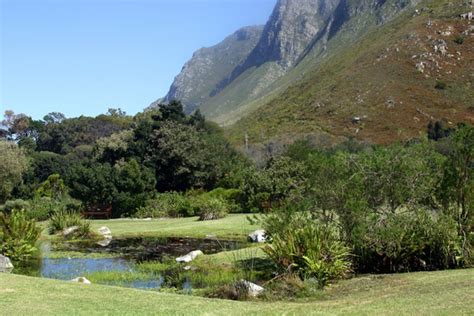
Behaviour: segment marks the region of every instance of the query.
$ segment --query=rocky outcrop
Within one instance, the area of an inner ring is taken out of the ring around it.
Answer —
[[[209,98],[219,82],[223,80],[229,76],[234,68],[242,62],[249,54],[256,45],[263,30],[263,26],[252,26],[242,28],[222,41],[222,42],[212,47],[200,49],[194,53],[192,58],[185,64],[179,75],[177,75],[166,97],[156,102],[169,102],[173,100],[179,100],[183,102],[186,112],[190,113]]]
[[[327,23],[328,18],[334,11],[341,0],[279,0],[269,20],[266,24],[259,42],[243,63],[237,66],[230,76],[221,82],[213,93],[216,94],[221,90],[246,71],[252,68],[257,68],[266,63],[271,62],[276,63],[277,67],[272,68],[272,72],[276,74],[268,77],[275,79],[283,74],[300,60],[303,54],[311,43],[316,35],[324,28]]]

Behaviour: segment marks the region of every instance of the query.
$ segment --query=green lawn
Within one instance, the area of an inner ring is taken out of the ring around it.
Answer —
[[[340,282],[326,290],[318,300],[300,303],[292,302],[237,302],[161,293],[123,288],[94,285],[90,286],[59,281],[4,274],[0,274],[0,314],[5,315],[246,315],[250,314],[261,315],[273,315],[277,314],[298,315],[318,314],[359,315],[461,315],[474,314],[474,270],[462,270],[380,276],[366,276]]]
[[[259,228],[250,224],[245,214],[232,214],[222,219],[211,221],[198,221],[198,217],[184,218],[180,218],[145,220],[119,219],[115,220],[92,220],[93,230],[105,225],[111,229],[113,236],[120,237],[142,235],[152,236],[173,237],[190,237],[203,238],[209,235],[214,235],[221,238],[237,238],[241,239],[245,238],[247,234]]]

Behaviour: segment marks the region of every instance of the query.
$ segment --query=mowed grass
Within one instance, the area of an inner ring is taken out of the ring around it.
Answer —
[[[103,226],[110,228],[114,237],[148,236],[165,237],[182,237],[205,238],[209,236],[213,238],[245,239],[248,234],[259,228],[257,225],[251,225],[247,218],[247,214],[231,214],[222,219],[211,221],[198,221],[198,217],[144,220],[121,219],[115,220],[92,220],[92,228],[95,230]]]
[[[238,302],[130,289],[97,285],[84,285],[67,282],[6,274],[0,274],[0,314],[5,315],[284,315],[320,315],[324,314],[349,315],[472,315],[474,311],[474,270],[461,270],[360,277],[341,282],[328,288],[316,300],[301,302]]]

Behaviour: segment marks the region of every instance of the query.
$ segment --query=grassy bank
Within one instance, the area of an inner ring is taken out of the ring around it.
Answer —
[[[232,214],[222,219],[211,221],[198,221],[198,217],[145,220],[117,219],[119,220],[96,220],[92,221],[92,228],[97,229],[102,226],[106,226],[110,228],[115,237],[142,236],[171,237],[185,237],[204,238],[211,235],[220,238],[231,238],[244,239],[251,232],[259,228],[257,226],[251,225],[246,218],[247,214]]]
[[[0,309],[4,315],[95,315],[99,314],[130,315],[154,315],[158,314],[175,315],[232,315],[255,314],[264,315],[287,314],[323,314],[394,315],[407,314],[454,315],[471,314],[474,309],[474,270],[462,270],[380,276],[367,276],[341,282],[328,288],[316,301],[294,302],[238,302],[207,299],[203,298],[96,285],[89,286],[58,281],[5,274],[0,274]]]

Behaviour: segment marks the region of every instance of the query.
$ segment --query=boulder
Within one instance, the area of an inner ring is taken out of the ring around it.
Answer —
[[[11,272],[11,271],[14,267],[9,258],[5,256],[1,255],[0,256],[0,273],[6,273]]]
[[[97,244],[98,245],[102,247],[106,247],[112,242],[112,238],[105,238],[105,239],[98,241]]]
[[[251,242],[258,243],[262,243],[266,241],[266,234],[265,230],[256,230],[256,231],[248,235],[248,240]]]
[[[79,226],[71,226],[73,227],[69,227],[64,229],[62,235],[63,233],[63,237],[68,237],[79,229]]]
[[[98,233],[105,239],[112,239],[112,233],[110,229],[108,227],[104,226],[98,229]]]
[[[183,256],[176,258],[176,261],[179,263],[188,263],[192,261],[197,257],[204,254],[203,253],[203,252],[199,250],[195,250]]]
[[[263,293],[264,289],[264,288],[258,285],[248,281],[244,280],[240,280],[237,285],[237,287],[238,287],[245,290],[250,297],[255,297]]]
[[[71,282],[75,282],[85,284],[92,284],[87,278],[83,277],[78,277],[76,278],[71,280]]]

